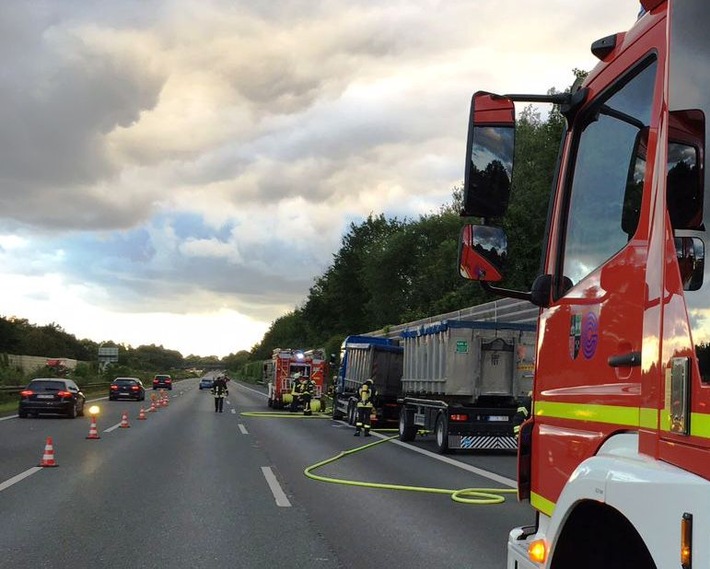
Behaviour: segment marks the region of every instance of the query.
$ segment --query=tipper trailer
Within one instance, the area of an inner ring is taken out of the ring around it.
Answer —
[[[419,431],[433,432],[439,453],[457,449],[484,450],[504,449],[517,450],[517,440],[514,428],[521,408],[529,409],[533,373],[536,327],[531,324],[448,320],[401,332],[404,352],[401,405],[399,419],[399,439],[405,441],[413,440]]]

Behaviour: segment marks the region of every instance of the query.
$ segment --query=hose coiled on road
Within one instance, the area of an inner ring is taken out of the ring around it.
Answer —
[[[439,488],[411,486],[383,483],[359,481],[328,477],[314,474],[314,471],[343,458],[369,449],[397,438],[397,434],[342,452],[337,455],[307,467],[304,471],[304,475],[313,480],[335,484],[380,489],[449,495],[453,501],[464,504],[475,505],[494,505],[504,503],[506,494],[515,494],[517,490],[509,488],[469,488],[456,490]],[[333,419],[330,414],[323,413],[306,416],[299,414],[272,412],[244,412],[240,414],[247,417],[262,418],[324,419]],[[397,431],[397,429],[374,429],[378,432]]]

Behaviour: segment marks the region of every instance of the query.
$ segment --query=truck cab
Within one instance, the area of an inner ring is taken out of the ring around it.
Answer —
[[[472,100],[467,148],[463,216],[480,218],[463,229],[460,241],[460,274],[501,295],[529,299],[540,308],[535,364],[532,419],[524,424],[519,441],[519,495],[537,510],[537,525],[510,532],[508,567],[710,567],[710,475],[710,278],[704,260],[710,222],[710,211],[704,197],[708,182],[704,147],[710,103],[710,35],[710,9],[702,0],[645,0],[641,16],[630,30],[605,37],[591,45],[600,63],[569,93],[553,95],[497,95],[477,91]],[[502,223],[514,192],[515,102],[542,102],[557,104],[567,121],[551,191],[540,272],[529,291],[505,289],[506,263],[511,255]]]

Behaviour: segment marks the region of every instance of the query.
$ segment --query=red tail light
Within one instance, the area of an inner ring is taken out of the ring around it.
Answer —
[[[57,395],[62,398],[67,398],[72,396],[72,393],[68,391],[59,391],[58,390]]]
[[[139,387],[134,385],[134,386],[131,387],[131,390],[136,391],[140,390],[139,389]]]
[[[173,381],[170,379],[166,379],[165,381],[166,383],[170,383]]]
[[[111,385],[110,388],[112,390],[118,390],[118,386],[116,385]]]
[[[454,414],[450,415],[450,421],[455,422],[465,422],[469,420],[469,416],[466,414]]]
[[[28,397],[34,394],[35,393],[31,390],[24,390],[20,392],[21,397]]]

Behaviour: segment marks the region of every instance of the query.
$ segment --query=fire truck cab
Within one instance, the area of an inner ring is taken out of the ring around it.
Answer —
[[[460,245],[460,274],[502,295],[528,299],[540,307],[534,381],[532,418],[521,429],[518,453],[519,499],[530,501],[538,516],[535,526],[515,528],[508,539],[508,568],[673,568],[710,567],[710,383],[710,275],[704,261],[710,234],[710,201],[703,198],[710,185],[704,151],[710,109],[710,9],[706,0],[644,0],[642,13],[632,28],[592,43],[592,51],[600,61],[586,79],[569,93],[552,95],[495,95],[481,91],[473,95],[467,149],[463,215],[481,218],[480,224],[463,227]],[[510,258],[503,221],[511,194],[515,135],[515,102],[542,102],[557,104],[567,121],[551,192],[540,273],[529,291],[505,290],[505,260]]]

